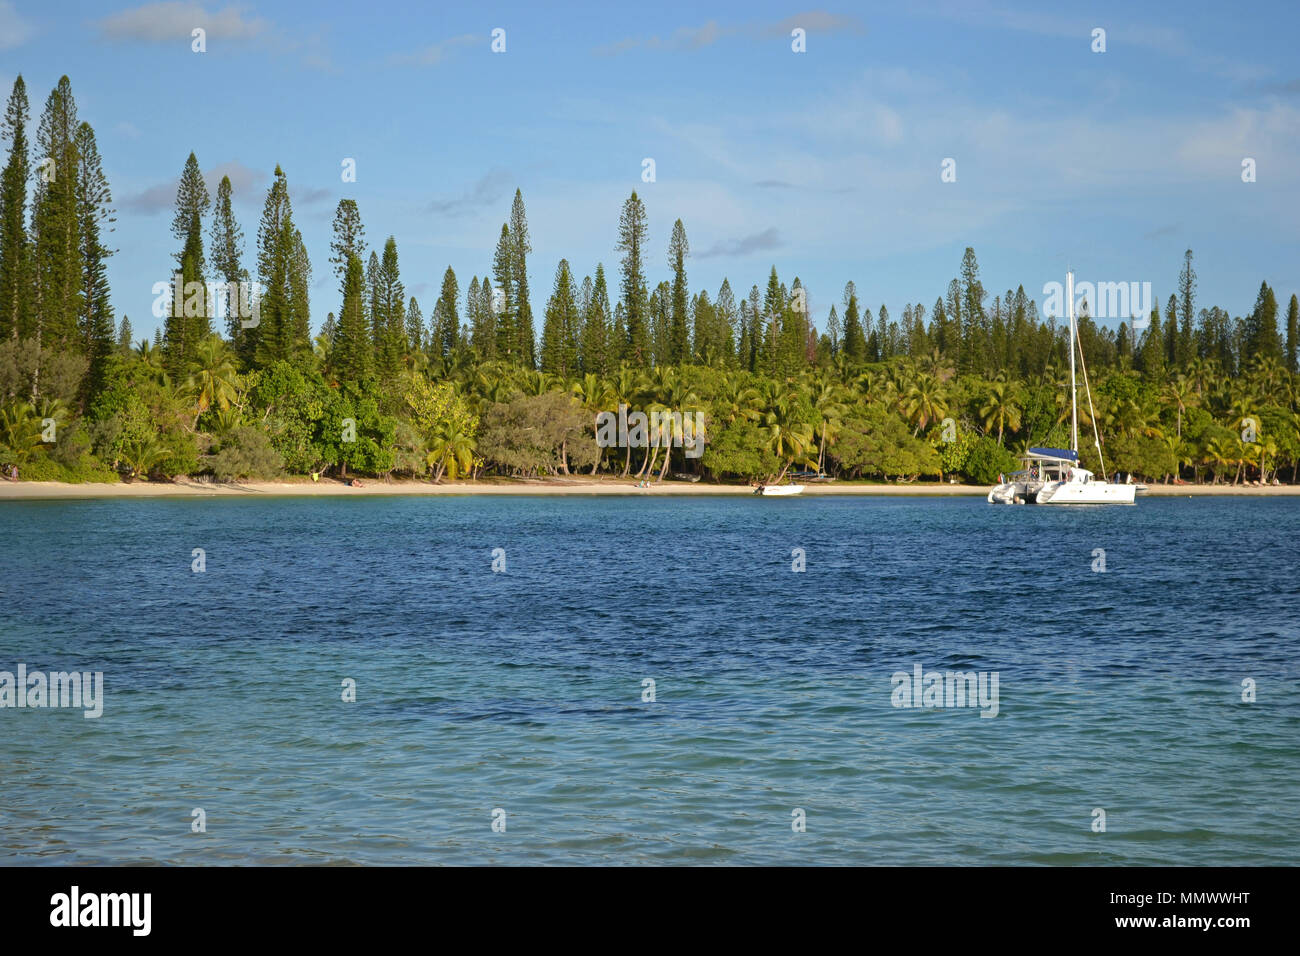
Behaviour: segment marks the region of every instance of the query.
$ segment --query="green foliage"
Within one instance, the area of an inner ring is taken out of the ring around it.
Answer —
[[[716,476],[749,480],[777,473],[781,468],[781,462],[766,444],[758,426],[746,419],[738,419],[709,434],[711,439],[708,443],[700,460],[703,467]]]
[[[913,480],[923,476],[937,477],[941,469],[940,456],[932,445],[913,436],[901,419],[875,406],[868,406],[862,416],[846,419],[832,455],[853,477],[867,476]]]
[[[955,426],[952,441],[944,441],[944,425],[940,423],[930,430],[929,443],[937,453],[941,470],[944,475],[963,473],[970,454],[978,439],[975,433]]]
[[[505,404],[493,404],[483,415],[478,442],[478,450],[485,460],[517,475],[556,474],[567,468],[567,456],[571,445],[576,450],[583,442],[595,445],[594,422],[576,401],[560,393],[548,392],[544,394],[521,396]],[[586,460],[593,461],[595,456],[588,452]]]
[[[469,281],[461,326],[460,284],[448,266],[427,329],[415,298],[406,299],[394,237],[368,251],[356,200],[339,201],[329,255],[342,297],[334,319],[313,339],[310,311],[311,261],[292,213],[287,176],[276,166],[257,231],[254,276],[264,287],[257,324],[246,328],[232,314],[214,337],[209,306],[167,319],[165,333],[133,350],[127,320],[116,333],[106,268],[115,218],[93,128],[79,120],[69,78],[60,78],[31,133],[25,82],[17,77],[0,126],[9,153],[0,176],[0,462],[19,462],[29,475],[169,477],[207,467],[227,479],[320,470],[463,476],[559,474],[576,467],[616,474],[664,475],[677,466],[718,479],[773,477],[795,466],[820,466],[842,477],[909,479],[955,475],[983,484],[1016,467],[1011,449],[1069,443],[1068,348],[1059,317],[1043,317],[1023,289],[985,290],[973,247],[931,310],[908,302],[895,322],[883,303],[874,318],[851,281],[819,336],[801,279],[782,280],[775,266],[741,298],[724,278],[715,297],[688,289],[686,227],[681,220],[653,235],[645,203],[634,192],[622,205],[615,245],[620,261],[613,303],[602,263],[584,280],[561,258],[544,315],[539,374],[527,266],[532,240],[518,189],[487,274]],[[1300,467],[1300,310],[1295,295],[1283,306],[1267,281],[1242,319],[1214,305],[1196,312],[1196,274],[1189,249],[1164,311],[1152,309],[1149,329],[1138,339],[1081,314],[1078,325],[1107,466],[1152,479],[1181,476],[1250,481]],[[179,183],[170,249],[184,280],[248,281],[229,177],[221,181],[214,209],[195,154],[189,154]],[[704,457],[687,459],[680,449],[597,449],[592,438],[594,412],[619,408],[709,414]],[[1079,425],[1084,463],[1099,469],[1091,439],[1094,410],[1080,404]],[[53,446],[36,439],[52,411],[60,436]],[[1258,441],[1243,440],[1240,421],[1249,415],[1260,422]],[[953,442],[941,441],[946,417],[962,423]],[[35,176],[33,157],[50,164],[52,176]],[[667,238],[667,261],[647,257]]]
[[[962,473],[969,482],[981,485],[991,485],[997,482],[999,474],[1007,474],[1015,471],[1018,465],[1015,457],[995,440],[987,435],[982,435],[973,443],[962,469]]]
[[[248,426],[241,426],[232,430],[222,442],[215,453],[207,457],[207,465],[218,480],[231,481],[246,479],[267,479],[279,476],[283,470],[283,460],[275,450],[269,437],[263,430]]]

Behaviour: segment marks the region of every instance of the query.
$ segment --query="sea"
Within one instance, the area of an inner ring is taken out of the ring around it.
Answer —
[[[0,865],[84,864],[1115,865],[1295,864],[1300,852],[1300,499],[1139,497],[1136,507],[1004,507],[965,497],[565,496],[256,497],[2,502],[0,513]],[[19,670],[100,677],[96,705],[17,684]]]

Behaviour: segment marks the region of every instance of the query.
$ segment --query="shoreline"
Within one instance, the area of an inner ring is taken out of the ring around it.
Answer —
[[[753,486],[695,483],[671,480],[641,488],[632,480],[575,478],[571,479],[506,479],[438,484],[410,480],[386,482],[381,479],[363,479],[362,487],[351,487],[334,480],[263,481],[227,484],[186,481],[116,483],[0,482],[0,501],[178,497],[265,497],[477,495],[568,496],[572,495],[673,496],[753,495]],[[892,496],[917,497],[986,496],[987,487],[945,483],[879,484],[835,482],[806,484],[803,496]],[[1300,485],[1258,486],[1152,484],[1142,497],[1252,496],[1257,497],[1300,496]]]

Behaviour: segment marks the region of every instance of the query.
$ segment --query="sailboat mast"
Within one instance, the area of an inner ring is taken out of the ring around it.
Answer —
[[[1066,288],[1067,310],[1069,329],[1070,379],[1072,414],[1072,439],[1071,450],[1078,453],[1077,395],[1075,365],[1075,329],[1073,272],[1068,270]]]

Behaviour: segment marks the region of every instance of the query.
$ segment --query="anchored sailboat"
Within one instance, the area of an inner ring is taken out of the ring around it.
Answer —
[[[1080,504],[1134,504],[1137,485],[1107,481],[1099,434],[1081,348],[1079,355],[1094,433],[1094,442],[1103,473],[1101,481],[1088,469],[1080,467],[1078,453],[1078,418],[1075,349],[1079,347],[1074,313],[1073,272],[1067,272],[1066,292],[1070,347],[1071,449],[1032,447],[1022,459],[1024,468],[1006,477],[987,494],[989,503]]]

